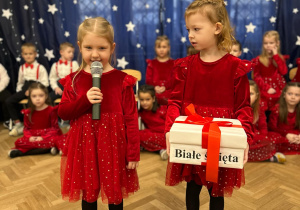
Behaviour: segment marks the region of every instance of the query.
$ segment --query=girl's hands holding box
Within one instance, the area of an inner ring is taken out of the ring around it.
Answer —
[[[103,94],[102,94],[100,89],[96,87],[92,87],[87,93],[87,97],[90,103],[92,104],[101,103],[103,99]]]

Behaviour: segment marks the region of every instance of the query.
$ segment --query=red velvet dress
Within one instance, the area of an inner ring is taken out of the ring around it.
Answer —
[[[265,110],[270,110],[278,101],[281,94],[281,92],[284,87],[286,83],[286,82],[283,76],[288,73],[287,72],[287,67],[285,61],[280,58],[279,55],[274,55],[273,57],[269,59],[269,66],[267,67],[262,64],[259,60],[259,56],[255,58],[252,60],[256,65],[254,69],[254,80],[257,84],[260,90],[261,94],[261,99],[264,111]],[[270,88],[274,88],[277,92],[274,94],[268,94],[267,92]],[[273,63],[274,60],[277,64],[277,68]]]
[[[298,67],[297,70],[296,74],[293,80],[291,81],[296,82],[300,82],[300,58],[297,58],[296,62]]]
[[[70,128],[66,142],[66,146],[63,152],[61,163],[61,169],[62,197],[71,201],[76,201],[82,199],[88,202],[94,202],[98,199],[100,191],[103,202],[111,204],[119,204],[125,198],[139,189],[138,175],[136,169],[125,169],[129,161],[139,161],[140,155],[140,148],[137,110],[133,88],[137,79],[118,70],[115,69],[102,74],[101,81],[101,91],[103,94],[103,100],[101,104],[101,120],[92,120],[92,105],[88,100],[86,93],[92,86],[92,79],[91,74],[81,70],[75,78],[74,77],[77,72],[72,73],[61,80],[64,90],[58,113],[61,118],[65,120],[70,120]]]
[[[176,117],[180,115],[185,115],[185,109],[190,103],[194,104],[197,113],[205,117],[209,117],[239,119],[247,135],[247,140],[250,145],[253,137],[252,110],[250,103],[249,82],[246,74],[251,70],[252,64],[248,61],[243,61],[229,54],[227,54],[217,61],[208,63],[201,60],[198,54],[179,59],[175,61],[175,69],[174,87],[169,102],[167,114],[165,132],[169,131]],[[197,184],[206,186],[209,190],[212,186],[212,196],[230,196],[235,188],[241,187],[245,182],[244,173],[244,169],[219,168],[218,183],[206,182],[206,166],[171,163],[169,162],[167,167],[166,184],[171,186],[175,185],[184,180],[188,182],[194,180]]]
[[[277,104],[271,111],[268,124],[269,130],[273,131],[276,133],[280,134],[280,137],[276,138],[277,139],[273,138],[273,141],[276,145],[276,150],[285,154],[300,154],[300,144],[298,144],[290,143],[286,137],[287,134],[290,133],[298,135],[300,134],[300,130],[295,128],[296,118],[296,111],[292,113],[288,113],[287,120],[287,124],[279,121],[279,105]]]
[[[169,97],[170,97],[172,85],[173,71],[174,61],[173,59],[169,59],[169,60],[165,62],[161,62],[156,59],[152,60],[148,59],[146,60],[148,64],[146,72],[146,84],[156,86],[165,86],[166,90],[162,93],[158,94],[159,93],[156,93],[156,97],[159,104],[163,105],[167,105]]]
[[[147,129],[141,130],[139,131],[140,137],[140,142],[142,147],[149,151],[157,151],[162,149],[166,149],[166,141],[164,133],[165,122],[166,116],[167,107],[162,105],[154,112],[142,109],[139,113],[140,117],[146,128]]]
[[[259,114],[259,118],[258,120],[254,125],[254,131],[253,144],[250,145],[248,157],[248,161],[252,162],[257,161],[261,161],[270,159],[276,152],[275,146],[276,145],[272,143],[271,136],[268,135],[267,125],[265,112],[262,109]]]
[[[57,107],[48,106],[48,107],[42,110],[38,111],[33,111],[31,118],[31,122],[29,119],[30,109],[22,110],[22,112],[24,115],[24,124],[23,137],[16,140],[14,149],[17,149],[24,153],[30,150],[38,148],[47,148],[56,147],[60,150],[62,150],[63,144],[65,141],[66,135],[63,135],[58,125]],[[40,136],[44,139],[41,141],[30,142],[29,139],[32,136]]]

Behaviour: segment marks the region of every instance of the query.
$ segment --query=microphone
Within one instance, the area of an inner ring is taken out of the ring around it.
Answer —
[[[103,71],[103,67],[102,63],[98,61],[93,61],[91,65],[91,71],[93,82],[93,87],[97,87],[101,89],[101,78]],[[93,104],[92,109],[92,119],[95,120],[99,120],[100,118],[100,103],[95,103],[97,104]]]

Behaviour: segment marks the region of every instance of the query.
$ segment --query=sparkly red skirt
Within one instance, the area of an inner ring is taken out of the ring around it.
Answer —
[[[166,142],[164,133],[162,133],[152,132],[151,130],[147,129],[143,130],[141,130],[139,131],[140,137],[140,142],[141,146],[145,148],[148,151],[157,151],[162,149],[166,149]]]
[[[276,152],[275,144],[273,143],[272,142],[269,136],[259,135],[255,135],[254,138],[254,143],[249,147],[248,160],[250,162],[267,160],[271,158]]]
[[[125,127],[121,114],[109,113],[107,114],[101,114],[101,121],[93,121],[90,114],[84,115],[78,119],[71,122],[71,127],[68,134],[61,161],[61,190],[63,199],[71,201],[84,200],[88,202],[94,202],[101,196],[103,203],[118,204],[122,202],[122,199],[127,197],[137,191],[139,188],[138,176],[136,170],[126,169],[126,153],[127,145],[125,136]]]

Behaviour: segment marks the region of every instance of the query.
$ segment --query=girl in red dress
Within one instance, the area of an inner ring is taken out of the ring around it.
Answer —
[[[111,60],[114,55],[115,44],[113,28],[107,20],[101,17],[85,19],[78,28],[78,44],[82,57],[82,62],[79,71],[72,73],[64,78],[61,82],[64,86],[64,90],[61,102],[59,105],[58,113],[61,118],[65,120],[70,120],[70,129],[66,141],[66,145],[63,151],[61,163],[61,186],[63,198],[72,201],[82,200],[82,209],[97,209],[97,200],[101,193],[102,201],[109,204],[109,209],[123,209],[123,199],[136,192],[139,188],[138,178],[136,169],[139,161],[140,149],[138,122],[138,116],[133,87],[136,82],[135,78],[123,72],[113,68],[111,65]],[[91,63],[98,60],[103,66],[103,73],[101,79],[101,89],[92,86]],[[101,113],[100,120],[92,120],[92,105],[96,103],[101,103]]]
[[[248,144],[251,144],[253,136],[252,111],[250,104],[249,83],[246,75],[251,69],[251,63],[248,61],[243,61],[229,54],[231,47],[233,37],[231,30],[229,19],[223,0],[216,0],[212,1],[204,0],[198,0],[191,3],[185,11],[185,17],[187,30],[189,34],[189,40],[196,50],[200,50],[199,54],[189,56],[175,61],[175,74],[173,90],[170,97],[168,106],[165,131],[166,133],[167,149],[168,153],[170,148],[169,141],[169,131],[176,117],[180,115],[185,115],[185,108],[192,103],[194,104],[196,113],[202,116],[207,117],[225,118],[238,119],[246,132]],[[186,201],[187,209],[199,209],[199,194],[203,185],[207,187],[210,197],[210,209],[224,209],[224,195],[231,196],[232,192],[234,188],[240,188],[245,182],[244,173],[244,169],[218,168],[218,179],[217,183],[210,182],[206,180],[206,167],[201,165],[194,165],[173,163],[169,162],[167,167],[166,184],[172,186],[177,184],[184,180],[187,182],[186,197]],[[244,153],[244,163],[247,162],[249,145]]]
[[[253,142],[249,148],[248,160],[252,162],[257,161],[267,161],[283,163],[286,159],[282,153],[278,152],[276,154],[275,144],[272,143],[271,139],[273,135],[268,135],[267,124],[265,112],[260,109],[260,92],[257,85],[254,81],[250,80],[249,82],[250,86],[250,104],[253,110],[253,115],[254,133]]]
[[[141,146],[145,149],[149,151],[159,151],[162,160],[168,160],[168,155],[166,149],[166,143],[165,139],[164,130],[166,115],[167,107],[163,105],[159,106],[157,103],[155,96],[155,91],[153,86],[149,85],[143,85],[138,89],[138,94],[141,105],[141,107],[139,111],[139,115],[142,121],[146,128],[146,129],[139,131],[140,136],[140,140]]]
[[[283,90],[279,100],[279,104],[276,105],[271,111],[270,118],[268,124],[269,130],[279,133],[282,137],[275,140],[276,146],[276,150],[285,154],[300,154],[300,83],[296,82],[289,82]]]
[[[171,82],[173,77],[172,69],[174,64],[174,60],[170,58],[170,43],[168,37],[164,35],[165,36],[158,36],[155,42],[155,46],[156,58],[152,60],[148,59],[146,60],[148,64],[146,72],[146,84],[151,85],[155,87],[156,97],[158,104],[164,105],[168,105],[168,100],[170,96],[172,86]]]
[[[254,80],[257,84],[261,92],[261,103],[264,110],[269,110],[278,102],[281,92],[284,87],[286,83],[284,76],[287,72],[287,67],[285,61],[284,56],[281,55],[280,50],[280,42],[279,33],[276,31],[267,31],[263,37],[263,41],[262,54],[252,60],[256,65],[254,69]]]
[[[58,125],[57,106],[55,107],[50,106],[51,102],[48,95],[48,91],[46,87],[40,83],[32,83],[29,88],[29,99],[28,103],[30,108],[22,111],[24,115],[24,128],[23,132],[24,136],[16,140],[15,147],[9,153],[9,157],[13,158],[19,156],[37,154],[42,154],[50,151],[51,148],[51,153],[55,154],[57,151],[55,148],[62,150],[64,141],[67,135],[63,135]]]

